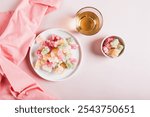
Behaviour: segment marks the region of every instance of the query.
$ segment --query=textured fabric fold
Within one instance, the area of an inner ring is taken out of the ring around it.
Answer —
[[[31,3],[34,3],[48,6],[48,8],[46,14],[54,10],[59,8],[62,2],[60,1],[62,0],[30,0]]]
[[[9,20],[13,13],[13,11],[10,11],[6,12],[0,12],[0,36],[2,34],[8,24]]]
[[[21,69],[17,66],[21,63],[26,56],[27,53],[30,45],[34,38],[35,38],[37,29],[39,26],[45,14],[54,10],[57,9],[61,2],[61,0],[22,0],[19,5],[14,12],[12,12],[0,13],[0,18],[3,18],[0,22],[0,34],[1,32],[0,41],[0,83],[6,83],[1,80],[6,77],[10,84],[10,87],[7,87],[10,93],[16,99],[53,99],[52,97],[47,95],[39,85],[26,73]],[[0,91],[2,90],[1,88]]]

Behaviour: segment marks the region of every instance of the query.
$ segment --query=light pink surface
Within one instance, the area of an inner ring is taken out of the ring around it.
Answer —
[[[76,1],[68,0],[64,0],[60,10],[47,15],[44,19],[38,31],[39,32],[48,28],[64,28],[70,31],[72,31],[69,26],[69,23],[76,12],[81,8],[85,6],[94,6],[102,12],[104,19],[104,25],[101,31],[97,34],[93,36],[85,36],[78,33],[72,32],[78,39],[82,47],[83,56],[82,63],[77,73],[72,77],[74,78],[61,82],[48,82],[40,78],[34,73],[29,64],[28,57],[21,65],[22,68],[27,68],[25,71],[30,75],[35,78],[47,92],[48,94],[52,94],[62,99],[150,99],[150,53],[149,55],[150,45],[149,31],[150,23],[150,15],[148,12],[150,9],[149,4],[150,4],[149,0],[116,0],[109,1],[111,0],[74,0]],[[100,45],[98,39],[109,35],[117,35],[123,38],[126,44],[126,49],[124,55],[117,59],[108,59],[102,56],[98,49]],[[5,11],[11,8],[13,9],[17,5],[19,0],[10,0],[12,1],[4,0],[0,0],[0,11]]]
[[[0,27],[1,31],[0,40],[0,99],[53,99],[52,97],[48,96],[38,84],[38,83],[31,78],[24,70],[19,68],[18,65],[20,65],[26,56],[30,45],[33,41],[34,40],[36,35],[37,29],[41,23],[42,20],[45,15],[46,14],[56,9],[57,9],[61,2],[61,0],[22,0],[15,10],[14,12],[0,12]]]

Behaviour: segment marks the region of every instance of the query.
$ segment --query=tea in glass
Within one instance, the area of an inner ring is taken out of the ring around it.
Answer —
[[[93,35],[99,32],[102,27],[103,23],[103,18],[101,13],[96,8],[90,7],[85,7],[81,9],[77,12],[76,17],[76,27],[77,31],[85,35]]]

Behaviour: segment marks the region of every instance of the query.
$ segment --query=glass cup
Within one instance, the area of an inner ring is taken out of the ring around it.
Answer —
[[[75,16],[76,22],[76,27],[77,31],[81,33],[81,34],[88,35],[93,35],[99,32],[103,25],[103,17],[100,11],[97,9],[93,7],[83,7],[85,8],[81,8],[76,14],[76,18]]]

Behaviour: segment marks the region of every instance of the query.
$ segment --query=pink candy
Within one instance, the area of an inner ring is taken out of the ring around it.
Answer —
[[[108,49],[105,45],[103,48],[103,51],[106,53],[108,53],[109,50]]]
[[[55,39],[55,35],[53,34],[54,35],[50,35],[52,36],[48,39],[52,41]]]
[[[57,54],[58,54],[58,58],[61,60],[63,60],[64,56],[64,54],[63,53],[60,49]]]
[[[61,37],[60,37],[56,35],[52,34],[49,39],[51,41],[56,41],[61,40]]]
[[[49,42],[47,41],[45,41],[41,44],[44,46],[49,46]]]
[[[58,42],[56,41],[61,40],[61,37],[57,36],[53,34],[54,35],[51,35],[49,39],[46,41],[45,45],[48,45],[50,47],[57,47],[58,46]]]
[[[110,43],[110,42],[114,40],[114,38],[112,37],[108,38],[104,41],[104,46],[105,46]]]
[[[71,63],[76,63],[77,61],[77,59],[75,58],[71,58],[69,59]]]
[[[107,38],[104,42],[103,47],[103,51],[106,53],[108,53],[109,49],[111,49],[111,45],[109,44],[115,39],[112,37]]]
[[[53,63],[48,61],[46,63],[47,66],[52,67]]]
[[[71,45],[71,49],[77,49],[78,47],[78,45],[76,44],[71,44],[70,47]]]
[[[111,49],[111,45],[109,43],[106,45],[104,46],[107,47],[109,49]]]
[[[37,50],[36,53],[38,55],[42,54],[41,53],[41,50]]]

